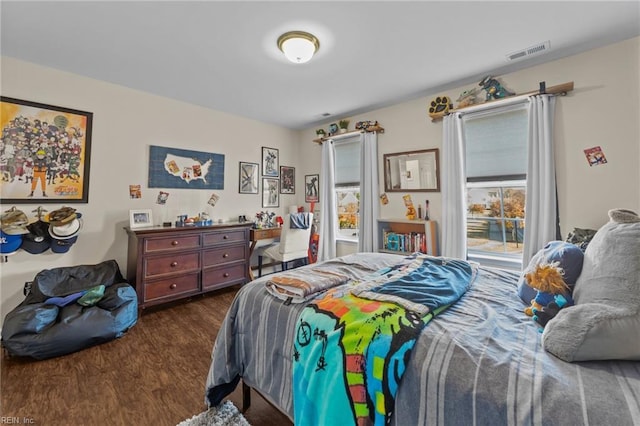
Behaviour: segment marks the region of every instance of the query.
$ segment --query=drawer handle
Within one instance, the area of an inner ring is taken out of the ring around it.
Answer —
[[[178,264],[179,263],[175,261],[171,263],[170,266],[172,267],[176,267]]]
[[[229,254],[228,253],[224,253],[223,256],[223,258],[225,258],[229,257]]]
[[[229,273],[225,272],[223,275],[223,277],[227,278],[228,276],[229,278]]]
[[[171,243],[171,245],[176,246],[180,243],[176,240],[173,240]]]
[[[224,239],[228,239],[229,238],[228,235],[224,235],[223,238]]]
[[[172,284],[171,284],[169,288],[172,289],[178,288],[176,287],[178,286],[174,283]]]

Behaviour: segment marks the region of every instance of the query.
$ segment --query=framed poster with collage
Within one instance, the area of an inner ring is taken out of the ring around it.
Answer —
[[[2,132],[2,143],[0,149],[0,204],[48,203],[88,203],[92,124],[93,113],[62,107],[6,97],[0,97]]]

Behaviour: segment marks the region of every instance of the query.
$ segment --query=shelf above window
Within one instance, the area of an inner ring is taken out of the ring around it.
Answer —
[[[313,142],[320,144],[335,137],[341,137],[345,135],[361,133],[366,132],[371,132],[384,133],[384,128],[378,125],[379,126],[373,126],[369,127],[365,130],[355,129],[357,130],[348,131],[344,133],[338,133],[331,136],[327,136],[320,138],[314,139]]]

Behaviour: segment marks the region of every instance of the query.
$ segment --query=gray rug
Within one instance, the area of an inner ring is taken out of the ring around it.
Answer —
[[[251,426],[231,401],[226,401],[217,407],[212,408],[189,419],[183,421],[176,426]]]

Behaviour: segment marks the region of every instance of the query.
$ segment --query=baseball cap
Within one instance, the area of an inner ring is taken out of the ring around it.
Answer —
[[[20,248],[22,241],[22,234],[13,235],[7,234],[3,231],[0,231],[0,253],[3,255],[7,255],[15,253]]]

